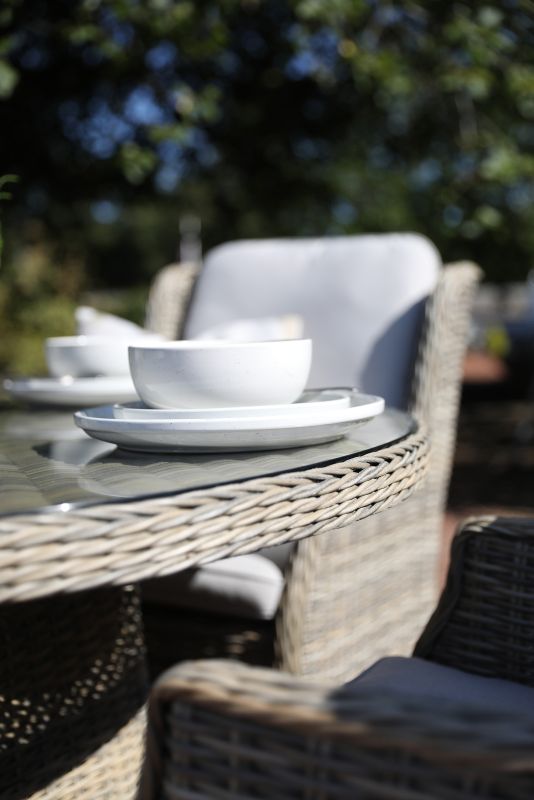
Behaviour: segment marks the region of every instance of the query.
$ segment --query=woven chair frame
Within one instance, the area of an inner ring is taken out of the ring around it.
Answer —
[[[144,327],[168,339],[176,339],[182,337],[187,312],[192,299],[196,280],[201,268],[199,264],[188,262],[167,265],[158,272],[152,283],[147,301]]]
[[[165,674],[153,689],[149,712],[148,764],[144,775],[142,800],[199,800],[206,797],[228,800],[259,798],[333,800],[345,798],[403,800],[473,800],[477,798],[528,800],[534,791],[534,726],[531,716],[477,709],[475,716],[470,705],[415,699],[392,691],[388,693],[318,684],[276,671],[255,668],[242,664],[214,660],[207,662],[186,662]]]
[[[451,561],[447,584],[436,610],[416,645],[415,655],[485,676],[503,678],[534,687],[534,519],[484,517],[467,520],[453,541]]]
[[[468,334],[471,305],[480,270],[474,264],[461,262],[444,268],[433,296],[427,304],[425,322],[415,366],[410,409],[424,424],[432,445],[428,475],[423,489],[405,503],[401,512],[392,509],[330,534],[300,542],[294,550],[285,574],[284,592],[275,623],[275,665],[292,673],[342,681],[348,680],[377,658],[387,653],[408,654],[435,602],[443,509],[449,480],[455,439],[463,360]],[[170,266],[161,274],[150,295],[147,323],[153,329],[165,334],[182,332],[197,268],[189,264]],[[250,621],[243,620],[243,635],[246,640],[254,633]],[[182,305],[171,308],[169,298],[182,300]],[[176,618],[175,631],[179,640],[180,621]]]
[[[531,709],[508,711],[485,710],[466,701],[449,702],[390,689],[387,694],[368,685],[344,687],[304,680],[287,674],[223,661],[186,662],[162,676],[153,690],[149,710],[149,760],[144,783],[144,800],[211,797],[224,798],[321,798],[327,800],[356,797],[366,800],[385,797],[395,800],[472,800],[476,798],[526,800],[534,795],[534,722]],[[447,585],[436,610],[418,642],[415,654],[466,671],[534,686],[534,520],[487,518],[467,521],[454,540]]]

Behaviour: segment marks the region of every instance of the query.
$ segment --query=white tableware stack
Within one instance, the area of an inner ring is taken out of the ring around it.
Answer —
[[[346,435],[350,427],[371,419],[384,409],[384,399],[361,394],[351,389],[305,390],[312,362],[312,341],[303,339],[257,341],[187,340],[173,342],[137,343],[129,347],[129,365],[132,379],[141,400],[133,403],[118,403],[77,412],[74,420],[89,435],[131,450],[184,453],[245,451],[286,448],[328,442]]]
[[[128,347],[133,344],[161,343],[162,338],[126,320],[85,307],[76,310],[78,335],[47,338],[44,342],[44,352],[49,373],[48,377],[11,380],[4,381],[4,389],[14,397],[33,404],[72,407],[80,407],[84,405],[111,402],[125,402],[138,398],[129,371]]]
[[[50,375],[57,378],[111,377],[116,378],[130,377],[128,347],[137,344],[158,344],[162,342],[162,337],[144,329],[130,321],[111,314],[103,313],[87,306],[81,306],[76,309],[75,315],[77,335],[73,336],[47,338],[44,343],[45,355]]]
[[[130,377],[128,354],[129,340],[100,335],[79,335],[75,336],[49,338],[45,340],[45,356],[50,376],[57,378],[120,377]]]

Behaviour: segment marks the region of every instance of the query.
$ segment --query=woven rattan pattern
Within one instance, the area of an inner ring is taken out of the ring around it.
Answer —
[[[471,304],[479,270],[471,264],[458,264],[444,268],[435,293],[427,307],[425,328],[416,365],[411,409],[425,422],[431,444],[429,469],[422,491],[415,493],[400,509],[393,509],[327,536],[299,543],[286,578],[286,589],[277,620],[277,665],[297,674],[346,682],[383,654],[410,654],[418,634],[434,605],[436,597],[436,572],[441,536],[442,515],[451,466],[459,401],[460,380],[469,324]]]
[[[419,432],[396,445],[373,454],[345,460],[329,466],[204,490],[136,502],[103,505],[46,514],[14,516],[0,521],[2,548],[0,555],[0,602],[24,600],[61,592],[78,591],[105,585],[124,585],[216,559],[245,553],[282,542],[298,540],[316,533],[327,531],[387,508],[407,497],[422,478],[429,458],[425,432]]]
[[[534,792],[534,724],[525,717],[479,712],[475,718],[466,706],[412,698],[402,695],[318,685],[276,672],[220,661],[185,663],[165,675],[154,692],[150,714],[151,771],[147,771],[145,799],[178,800],[261,798],[336,800],[343,798],[403,800],[464,800],[478,798],[528,800]]]
[[[104,589],[98,591],[0,607],[0,635],[2,643],[2,657],[0,664],[0,796],[4,800],[21,800],[26,797],[63,799],[107,797],[128,798],[136,787],[143,743],[143,706],[146,685],[138,597],[131,589]]]
[[[151,695],[149,736],[151,759],[146,775],[147,800],[162,786],[161,798],[257,798],[349,798],[405,800],[472,800],[476,798],[524,800],[534,797],[534,725],[531,707],[525,713],[475,707],[468,701],[446,702],[428,695],[408,694],[392,689],[387,694],[368,685],[345,687],[313,683],[277,672],[219,661],[185,663],[161,677]],[[447,584],[439,603],[417,645],[416,654],[466,671],[533,685],[534,631],[534,519],[484,518],[467,522],[454,540]]]
[[[184,325],[186,315],[199,269],[199,265],[194,263],[178,263],[169,265],[158,272],[151,287],[147,304],[145,320],[145,327],[169,339],[173,339],[181,336]]]
[[[476,674],[505,678],[534,687],[534,522],[530,519],[513,518],[509,519],[487,517],[467,522],[453,544],[453,566],[449,575],[447,588],[435,613],[416,649],[416,654],[440,663],[465,669]]]
[[[385,509],[407,497],[424,473],[428,459],[426,436],[421,430],[398,445],[365,457],[345,460],[327,468],[311,469],[271,479],[250,481],[206,491],[140,502],[120,503],[47,514],[27,514],[3,519],[0,525],[3,547],[0,556],[0,598],[4,604],[3,640],[17,643],[12,656],[6,651],[6,675],[2,677],[4,712],[4,796],[14,800],[31,795],[32,800],[88,798],[127,798],[135,796],[142,744],[143,712],[139,710],[144,691],[138,614],[130,615],[128,625],[113,628],[113,620],[121,617],[123,590],[99,589],[110,584],[121,585],[220,557],[256,550],[259,546],[297,540]],[[30,743],[16,737],[10,741],[10,724],[18,731],[22,722],[13,718],[13,707],[31,722],[24,735],[32,734]],[[48,695],[59,675],[64,677],[61,691]],[[110,597],[118,598],[118,613],[109,607]],[[24,766],[29,753],[33,759],[31,773]],[[227,636],[231,651],[237,639]]]
[[[285,576],[285,590],[276,620],[275,665],[295,673],[343,681],[349,679],[378,657],[387,653],[408,654],[435,601],[435,578],[440,542],[443,507],[447,489],[453,453],[463,359],[469,327],[470,309],[479,271],[473,264],[461,263],[443,268],[435,293],[426,307],[426,317],[414,374],[411,409],[424,423],[432,443],[431,461],[424,489],[407,500],[402,509],[382,509],[382,514],[361,516],[356,527],[341,528],[324,537],[308,538],[297,545]],[[165,333],[182,331],[194,275],[193,265],[173,265],[165,270],[151,292],[149,322],[152,328]],[[177,616],[166,634],[176,643],[181,640],[180,621]],[[247,639],[255,633],[249,622],[243,621],[243,638]],[[194,648],[194,642],[190,640],[180,657],[188,657]],[[171,306],[167,298],[171,296],[183,299],[182,306]],[[177,649],[175,645],[166,662],[169,667],[176,660]],[[200,635],[198,654],[202,654],[204,637]]]

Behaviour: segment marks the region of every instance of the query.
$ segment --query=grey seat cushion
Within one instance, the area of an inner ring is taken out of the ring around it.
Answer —
[[[187,608],[223,615],[270,621],[276,613],[283,588],[283,578],[282,571],[273,561],[258,554],[235,557],[169,576],[148,581],[142,585],[144,602],[182,609]]]
[[[383,691],[385,695],[397,692],[422,697],[429,697],[439,701],[471,705],[474,709],[478,707],[486,711],[517,713],[524,717],[526,712],[534,721],[534,688],[501,679],[484,677],[465,672],[418,658],[390,657],[380,660],[347,685],[356,689]]]

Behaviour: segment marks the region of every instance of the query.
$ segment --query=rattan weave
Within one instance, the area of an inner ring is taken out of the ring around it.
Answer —
[[[104,588],[114,584],[120,586],[233,554],[243,553],[283,541],[294,541],[385,509],[409,496],[428,468],[428,445],[423,428],[395,445],[363,456],[343,459],[328,466],[158,498],[3,517],[0,522],[3,547],[0,552],[0,637],[6,644],[0,675],[0,796],[9,800],[76,800],[134,800],[142,757],[144,716],[142,707],[146,692],[141,626],[136,594],[130,589]],[[223,651],[239,655],[243,647],[261,661],[264,644],[272,649],[272,639],[242,636],[240,631],[226,630]],[[208,627],[207,647],[214,648],[216,641]]]
[[[283,542],[299,540],[375,513],[405,499],[420,481],[427,466],[428,450],[425,432],[421,430],[395,445],[368,455],[346,459],[329,466],[153,499],[71,509],[65,512],[34,513],[0,519],[0,602],[26,600],[52,594],[85,590],[103,585],[124,585],[232,555],[238,555]]]
[[[473,800],[480,797],[498,800],[531,800],[534,792],[534,726],[530,720],[504,714],[480,713],[474,723],[466,707],[438,703],[421,705],[392,694],[346,693],[341,689],[304,685],[279,673],[267,676],[237,664],[227,665],[214,661],[211,666],[221,670],[215,674],[202,662],[188,662],[189,674],[180,675],[158,694],[163,710],[162,785],[160,792],[146,788],[144,799],[175,800],[275,798],[279,800],[387,800]]]
[[[127,800],[135,792],[140,756],[145,684],[139,618],[131,590],[117,588],[190,566],[288,541],[298,542],[317,533],[332,532],[380,512],[385,519],[389,508],[408,497],[429,467],[426,429],[422,425],[416,433],[395,445],[366,456],[342,460],[332,465],[173,496],[6,517],[0,521],[0,601],[2,605],[2,638],[6,645],[0,705],[5,735],[1,735],[3,797],[66,800],[88,797]],[[296,576],[308,569],[308,580],[288,580],[295,595],[286,594],[280,616],[278,641],[288,640],[286,654],[306,653],[306,641],[311,642],[311,654],[302,657],[303,671],[317,665],[317,651],[324,649],[324,663],[332,664],[337,645],[331,630],[338,624],[342,669],[346,672],[346,655],[355,641],[341,621],[351,615],[350,628],[356,630],[353,601],[334,609],[328,631],[321,596],[328,584],[318,580],[319,552],[297,547],[290,572]],[[384,539],[378,544],[361,521],[352,539],[369,548],[370,564],[376,565],[379,550],[385,559]],[[469,266],[456,270],[464,290],[461,302],[455,294],[455,305],[467,309],[467,294],[477,272]],[[310,639],[308,603],[319,604],[324,639]],[[359,578],[345,569],[346,591]],[[22,730],[13,709],[31,722]],[[395,557],[409,550],[403,537]],[[185,270],[190,287],[195,269]],[[458,344],[453,357],[458,358],[462,348]],[[315,540],[333,540],[333,533]],[[385,573],[376,576],[380,587]]]
[[[113,584],[121,585],[234,553],[248,552],[271,543],[299,539],[381,510],[403,500],[421,480],[429,461],[426,437],[422,429],[396,445],[372,454],[305,471],[157,499],[3,518],[0,524],[3,545],[0,555],[0,637],[5,644],[0,674],[0,796],[9,800],[61,800],[80,798],[126,800],[135,796],[141,759],[145,681],[140,617],[135,593],[127,589],[98,588]],[[225,640],[229,651],[235,645],[230,636]]]
[[[530,519],[486,517],[467,521],[453,543],[452,564],[446,589],[441,598],[440,603],[416,647],[415,654],[447,665],[460,667],[476,674],[505,678],[534,687],[534,521]]]
[[[0,639],[2,646],[0,665],[0,797],[4,800],[80,800],[100,798],[134,798],[144,745],[144,704],[146,693],[146,677],[137,593],[130,589],[103,589],[67,597],[53,597],[25,603],[0,606]]]
[[[197,800],[209,797],[219,800],[263,798],[333,800],[344,798],[403,800],[476,800],[530,800],[534,795],[534,723],[531,708],[524,713],[476,709],[469,702],[447,702],[397,691],[379,692],[366,685],[360,689],[313,683],[276,671],[253,668],[237,663],[214,661],[185,663],[163,675],[153,691],[150,709],[150,760],[146,774],[144,800]],[[418,654],[464,669],[533,685],[534,521],[488,520],[470,522],[456,540],[448,587],[418,646]]]
[[[168,339],[174,339],[180,337],[194,286],[199,270],[199,265],[194,263],[179,263],[169,265],[158,272],[151,286],[146,308],[145,323],[146,328]]]
[[[449,479],[455,436],[463,360],[468,335],[471,303],[479,274],[478,268],[467,262],[444,267],[435,293],[427,305],[425,323],[415,367],[410,408],[424,423],[432,444],[430,464],[424,489],[414,494],[401,508],[359,519],[357,526],[343,526],[341,517],[336,520],[336,531],[298,543],[285,575],[285,590],[275,625],[275,665],[292,672],[344,681],[358,673],[360,669],[386,653],[409,654],[421,627],[434,605],[443,508]],[[150,325],[157,330],[159,313],[165,321],[165,331],[171,330],[168,296],[183,297],[183,306],[175,309],[174,331],[179,333],[183,326],[194,267],[173,265],[161,276],[150,295]],[[179,657],[190,657],[195,643],[188,634],[187,647],[180,653],[179,642],[186,639],[177,614],[164,638],[173,644],[166,661],[162,652],[161,664],[171,665]],[[244,641],[257,632],[248,619],[242,621]],[[199,635],[198,654],[202,653],[205,636]],[[154,639],[149,621],[147,627],[149,642]],[[158,610],[151,608],[151,619]]]

